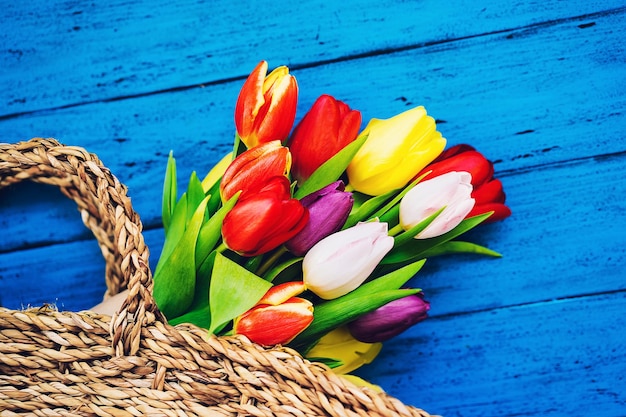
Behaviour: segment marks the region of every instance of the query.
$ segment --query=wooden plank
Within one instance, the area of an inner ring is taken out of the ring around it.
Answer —
[[[302,1],[291,7],[279,2],[233,7],[230,1],[177,1],[129,2],[120,0],[103,3],[87,2],[50,2],[38,1],[5,3],[0,11],[0,21],[7,23],[0,37],[0,115],[14,114],[203,84],[245,76],[261,57],[277,65],[284,63],[296,68],[415,47],[496,32],[537,25],[622,7],[622,2],[614,0],[592,2],[576,1],[544,1],[540,8],[532,4],[500,2],[487,6],[465,1],[448,2],[444,9],[434,0],[418,2],[377,1],[339,2]]]
[[[507,176],[503,178],[509,193],[509,202],[514,215],[504,222],[482,226],[472,234],[472,239],[504,254],[502,259],[457,256],[431,259],[410,285],[422,288],[432,304],[432,314],[443,316],[551,300],[626,289],[623,277],[623,266],[626,261],[623,232],[626,228],[624,200],[615,197],[626,195],[626,183],[615,180],[623,170],[626,155],[599,160],[586,160]],[[90,249],[91,244],[81,241],[27,250],[0,253],[0,289],[5,305],[15,308],[24,303],[50,302],[51,294],[66,306],[75,308],[74,299],[85,309],[96,303],[104,290],[100,255]],[[162,230],[156,229],[144,233],[151,255],[152,270],[162,247]],[[101,286],[90,297],[83,293],[96,284]],[[45,274],[32,267],[33,259],[37,262],[34,268],[47,268]],[[72,265],[67,272],[61,267],[64,263]],[[50,275],[50,279],[32,279]],[[25,280],[33,280],[27,287]],[[19,230],[16,225],[8,230]],[[75,265],[81,264],[84,271]]]
[[[555,299],[626,289],[623,266],[626,261],[626,249],[623,244],[626,227],[626,204],[620,196],[626,195],[626,186],[617,181],[626,161],[625,156],[565,163],[559,166],[502,177],[508,192],[507,202],[514,214],[503,222],[480,226],[465,237],[469,240],[483,244],[503,254],[503,258],[488,258],[468,256],[443,257],[430,259],[423,270],[412,282],[413,286],[423,288],[433,303],[433,310],[438,314],[452,314]]]
[[[29,306],[39,306],[47,303],[56,305],[60,310],[77,311],[88,309],[100,302],[106,290],[104,275],[105,265],[99,248],[94,238],[61,244],[5,253],[0,253],[0,306],[13,309],[19,309]],[[163,230],[145,231],[143,235],[151,251],[150,264],[154,272],[163,241]]]
[[[373,364],[361,369],[360,375],[380,385],[388,392],[406,402],[446,416],[504,415],[534,416],[541,413],[547,415],[590,414],[596,416],[618,416],[626,403],[625,366],[623,361],[617,360],[626,354],[626,341],[621,333],[625,323],[623,312],[626,307],[626,291],[592,296],[542,302],[521,306],[496,308],[467,314],[441,315],[435,310],[429,319],[385,344],[383,351]],[[69,272],[52,278],[58,280],[57,286],[63,293],[50,292],[45,300],[55,302],[61,307],[74,306],[81,310],[89,298],[98,299],[104,289],[101,278],[103,266],[91,261],[98,255],[95,245],[73,244],[63,246],[63,256],[70,256],[69,261],[59,260],[53,264],[33,263],[31,271],[37,272],[37,282],[25,282],[21,276],[21,286],[10,291],[28,291],[49,283],[50,270]],[[41,254],[36,250],[22,254],[40,260]],[[489,284],[476,282],[476,292],[483,292]],[[82,282],[76,282],[71,274],[85,277]],[[89,262],[81,261],[84,254],[89,256]],[[7,265],[3,255],[0,265]],[[7,294],[5,286],[0,293]]]
[[[597,19],[572,21],[539,29],[492,35],[418,49],[296,71],[302,93],[298,113],[300,118],[319,94],[329,93],[364,111],[364,119],[390,116],[414,105],[425,104],[430,113],[440,120],[440,129],[451,143],[470,142],[496,162],[498,172],[527,169],[568,160],[626,151],[626,140],[623,136],[626,76],[620,41],[626,36],[622,12]],[[0,121],[0,138],[10,142],[26,139],[34,135],[53,136],[66,143],[83,146],[96,153],[130,190],[135,207],[148,227],[158,227],[161,184],[167,152],[172,148],[179,161],[181,186],[194,168],[201,175],[229,149],[233,133],[232,114],[240,80],[207,87],[84,106]],[[44,224],[56,224],[54,232],[8,236],[0,245],[0,250],[40,245],[52,236],[57,243],[72,240],[84,232],[65,225],[61,213],[32,212],[27,204],[3,209],[3,217],[11,224],[27,223],[27,212],[37,217]],[[0,201],[8,201],[6,193],[0,190]],[[67,223],[73,222],[74,213],[70,213]]]
[[[360,369],[360,375],[379,384],[389,393],[410,404],[414,404],[432,413],[447,416],[550,416],[589,415],[607,417],[622,417],[626,408],[626,364],[622,359],[626,354],[626,339],[622,334],[625,325],[626,291],[592,297],[573,298],[456,316],[432,317],[387,343],[373,364]]]

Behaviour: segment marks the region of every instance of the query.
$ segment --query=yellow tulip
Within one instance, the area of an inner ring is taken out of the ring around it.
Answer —
[[[333,369],[333,372],[340,374],[347,374],[357,369],[363,365],[371,363],[379,353],[382,348],[382,343],[366,343],[356,340],[345,326],[336,329],[323,336],[317,344],[307,352],[307,358],[328,358],[342,361],[343,364]]]
[[[436,129],[436,125],[434,119],[426,113],[424,107],[420,106],[384,120],[373,119],[369,122],[362,134],[368,135],[368,139],[357,153],[347,168],[347,172],[350,186],[355,190],[365,194],[374,196],[383,194],[392,190],[402,188],[410,181],[428,164],[434,160],[445,148],[446,140]]]
[[[345,374],[343,375],[339,375],[343,378],[353,383],[354,385],[371,389],[377,392],[384,392],[384,390],[379,386],[371,383],[357,376],[349,374]]]

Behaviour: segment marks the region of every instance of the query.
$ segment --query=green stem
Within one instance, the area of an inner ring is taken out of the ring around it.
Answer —
[[[270,269],[270,268],[283,254],[287,252],[287,248],[284,246],[282,246],[276,250],[259,268],[256,273],[256,275],[261,276]]]
[[[399,233],[403,231],[401,224],[398,224],[391,229],[389,230],[388,235],[391,236],[395,236],[399,234]]]
[[[221,242],[219,246],[216,249],[215,247],[215,252],[219,253],[223,253],[224,251],[228,249],[224,242]]]
[[[239,148],[241,140],[240,136],[239,136],[238,132],[235,132],[235,136],[233,144],[232,159],[234,160],[238,155]]]

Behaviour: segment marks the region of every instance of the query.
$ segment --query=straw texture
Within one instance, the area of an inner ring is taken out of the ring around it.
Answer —
[[[18,311],[0,308],[0,416],[28,415],[45,416],[329,416],[429,416],[427,412],[408,406],[390,396],[358,387],[329,371],[326,366],[308,362],[293,350],[282,348],[265,349],[242,337],[208,337],[206,331],[191,325],[169,326],[158,310],[151,295],[152,282],[148,262],[149,253],[142,236],[142,225],[126,194],[126,189],[95,156],[78,147],[64,146],[52,139],[37,138],[15,144],[0,144],[0,188],[24,180],[29,180],[58,186],[64,194],[76,202],[84,222],[93,232],[101,248],[106,264],[107,298],[128,287],[128,298],[113,317],[92,312],[59,312],[49,306]]]

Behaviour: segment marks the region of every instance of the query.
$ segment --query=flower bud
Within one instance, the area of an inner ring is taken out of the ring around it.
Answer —
[[[306,353],[308,358],[329,358],[341,361],[341,365],[332,369],[336,374],[347,374],[374,360],[382,349],[382,343],[365,343],[358,340],[353,337],[344,325],[331,331],[322,337],[318,343]]]
[[[283,176],[270,178],[265,186],[255,193],[249,194],[244,199],[238,200],[232,210],[225,216],[222,227],[222,235],[225,245],[230,249],[244,256],[254,256],[265,253],[279,246],[297,234],[306,224],[308,220],[308,210],[296,199],[291,198],[289,180]]]
[[[434,119],[426,114],[426,110],[420,106],[385,120],[372,119],[361,135],[368,135],[368,137],[347,168],[347,172],[350,184],[356,191],[373,196],[380,195],[392,190],[402,188],[444,149],[446,141],[437,130]]]
[[[288,148],[281,146],[280,141],[273,141],[259,145],[244,152],[232,161],[224,173],[220,185],[220,192],[223,203],[227,201],[238,192],[242,191],[238,201],[245,199],[247,195],[256,193],[260,189],[265,186],[269,178],[280,176],[286,176],[290,169],[291,165],[291,155]]]
[[[300,282],[288,282],[271,288],[254,307],[235,319],[234,326],[234,333],[244,335],[254,342],[265,346],[269,346],[287,343],[304,330],[313,321],[313,304],[309,301],[295,296],[305,290],[304,284]]]
[[[383,342],[401,333],[410,327],[426,319],[430,308],[429,302],[424,300],[424,296],[422,292],[395,300],[375,310],[365,314],[348,324],[348,328],[353,337],[362,342],[369,343]]]
[[[435,213],[444,207],[446,208],[421,232],[414,238],[421,239],[436,237],[453,229],[464,219],[473,207],[475,202],[471,195],[472,189],[470,173],[453,171],[419,183],[404,196],[400,203],[400,224],[404,230],[408,230]]]
[[[249,76],[241,89],[236,105],[235,114],[235,125],[239,136],[248,149],[263,143],[275,140],[282,141],[287,138],[295,120],[298,90],[295,78],[289,74],[288,68],[284,66],[276,68],[266,77],[268,66],[267,61],[261,61]]]
[[[323,95],[318,98],[309,111],[295,128],[289,143],[289,147],[292,153],[294,162],[292,174],[299,184],[307,180],[316,169],[357,138],[361,123],[361,115],[359,111],[350,109],[346,104],[328,95]]]
[[[393,247],[394,239],[387,234],[387,223],[376,222],[360,223],[352,227],[333,234],[323,239],[310,249],[303,259],[303,275],[305,284],[310,290],[323,299],[333,299],[341,296],[353,290],[363,283],[373,271],[380,261]]]
[[[297,256],[302,256],[319,241],[329,235],[336,232],[342,228],[346,221],[352,208],[354,200],[351,193],[343,191],[345,187],[342,181],[336,181],[321,189],[304,197],[300,200],[303,206],[309,210],[309,220],[305,227],[293,238],[289,240],[286,244],[288,250]]]
[[[474,208],[468,213],[467,218],[492,211],[494,212],[485,222],[499,221],[511,215],[511,209],[504,204],[506,197],[500,180],[494,178],[494,172],[493,163],[487,159],[470,145],[461,144],[452,147],[444,152],[434,161],[426,167],[418,175],[427,174],[424,179],[429,179],[451,171],[468,171],[472,176],[471,182],[473,187],[472,196],[475,200]]]

